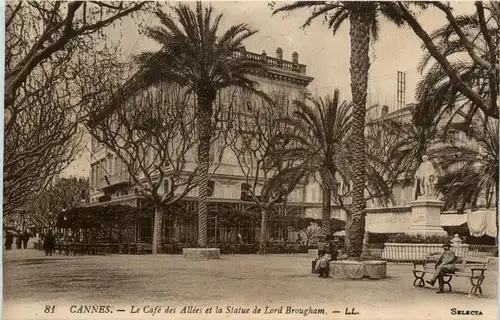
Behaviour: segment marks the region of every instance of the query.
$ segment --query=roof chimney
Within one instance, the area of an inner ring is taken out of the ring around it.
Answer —
[[[276,50],[276,57],[281,60],[283,59],[283,52],[282,48],[278,47]]]
[[[381,116],[383,117],[387,115],[389,110],[389,106],[385,105],[383,105],[382,108],[382,112]]]
[[[297,51],[293,52],[292,57],[292,62],[298,64],[298,58],[299,56],[297,52],[295,52]]]

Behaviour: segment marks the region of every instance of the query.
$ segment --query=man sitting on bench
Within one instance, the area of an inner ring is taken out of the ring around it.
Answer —
[[[439,289],[436,293],[444,293],[444,282],[443,275],[446,273],[452,273],[456,271],[455,261],[456,257],[454,252],[450,250],[451,246],[449,243],[443,245],[444,251],[439,258],[435,266],[436,271],[431,280],[426,282],[433,287],[437,279],[439,283]]]

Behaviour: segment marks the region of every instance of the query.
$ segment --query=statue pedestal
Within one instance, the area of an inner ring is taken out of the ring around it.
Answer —
[[[435,197],[427,196],[420,196],[414,201],[410,202],[412,217],[411,224],[408,230],[408,234],[437,235],[446,236],[447,234],[441,226],[440,216],[442,209],[444,206],[444,202],[436,199]]]

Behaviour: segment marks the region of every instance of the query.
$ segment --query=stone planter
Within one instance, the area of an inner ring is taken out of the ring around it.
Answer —
[[[183,248],[183,254],[184,258],[189,259],[199,260],[220,259],[220,249],[218,248]]]
[[[338,261],[330,261],[330,274],[332,278],[339,279],[361,279],[364,275],[364,267],[362,262],[346,260],[342,260]]]
[[[363,262],[348,260],[341,260],[339,261],[334,261],[330,262],[330,274],[332,278],[339,279],[360,279],[364,277],[372,279],[381,279],[386,277],[386,261],[361,261]]]
[[[382,253],[382,259],[387,261],[408,262],[413,262],[425,260],[425,257],[429,255],[434,253],[443,251],[442,244],[409,243],[384,243],[384,249]],[[457,246],[452,246],[452,250],[454,251],[456,255],[461,256],[467,255],[468,249],[468,244],[462,244]]]

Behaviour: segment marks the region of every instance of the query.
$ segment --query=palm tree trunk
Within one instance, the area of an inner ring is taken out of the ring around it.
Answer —
[[[209,100],[203,97],[198,97],[198,115],[197,122],[199,143],[198,148],[198,168],[199,182],[198,187],[199,191],[198,196],[198,245],[204,248],[207,244],[207,225],[208,207],[207,203],[208,197],[208,180],[209,176],[210,154],[212,131],[212,101]]]
[[[322,231],[323,235],[328,236],[326,235],[331,235],[331,228],[330,224],[331,212],[331,199],[332,193],[331,189],[326,180],[326,178],[324,174],[322,174],[322,227]]]
[[[155,202],[155,214],[153,224],[153,231],[152,250],[152,254],[157,254],[161,252],[161,244],[163,237],[163,230],[162,226],[163,218],[163,212],[160,206],[160,204]]]
[[[265,208],[261,210],[261,222],[260,239],[260,243],[259,254],[264,255],[267,253],[267,209]]]
[[[349,228],[349,247],[347,247],[349,257],[357,259],[361,257],[365,225],[366,204],[364,199],[365,177],[365,141],[364,137],[368,76],[370,64],[369,58],[370,38],[370,29],[374,16],[374,8],[370,5],[366,3],[359,6],[365,5],[366,10],[352,10],[350,17],[350,30],[351,50],[350,65],[352,101],[353,105],[353,125],[352,129],[353,153],[353,182],[352,213]]]
[[[496,221],[497,235],[495,238],[495,244],[498,248],[499,241],[498,243],[499,234],[498,236],[499,224],[498,210],[499,200],[499,189],[498,174],[497,172],[496,178],[496,182],[494,187],[495,189],[495,199],[496,219],[495,217]]]
[[[346,214],[346,223],[345,227],[344,244],[343,249],[344,253],[348,253],[351,246],[350,233],[352,223],[352,219],[350,214]]]

